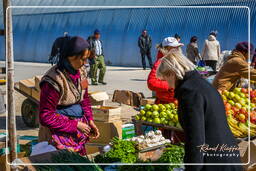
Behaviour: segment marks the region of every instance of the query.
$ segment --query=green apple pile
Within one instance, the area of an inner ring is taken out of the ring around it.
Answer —
[[[135,116],[135,119],[144,121],[151,122],[158,124],[162,124],[172,126],[179,128],[181,128],[181,127],[178,121],[177,106],[173,103],[169,103],[171,104],[156,104],[152,105],[148,104],[144,106],[141,107],[140,113]]]

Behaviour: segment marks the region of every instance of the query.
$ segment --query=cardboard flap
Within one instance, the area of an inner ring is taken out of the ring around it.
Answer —
[[[102,101],[110,99],[109,98],[108,94],[105,92],[90,92],[89,94],[91,98],[95,100],[96,101]]]

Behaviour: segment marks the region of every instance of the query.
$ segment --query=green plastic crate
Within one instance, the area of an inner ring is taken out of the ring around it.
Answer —
[[[122,125],[122,139],[126,139],[131,138],[135,136],[135,129],[134,124],[124,124],[126,125]]]

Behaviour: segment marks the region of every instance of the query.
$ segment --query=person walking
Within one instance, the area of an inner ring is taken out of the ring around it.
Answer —
[[[205,43],[202,52],[202,57],[205,62],[206,66],[210,66],[213,70],[214,71],[216,71],[216,66],[218,59],[219,61],[221,51],[220,48],[220,44],[218,40],[216,39],[217,35],[217,33],[218,32],[214,31],[210,33],[207,40],[205,40]]]
[[[197,61],[201,60],[201,57],[199,53],[197,41],[197,37],[196,36],[192,36],[194,37],[191,37],[190,42],[187,46],[186,51],[187,58],[193,63],[196,64]]]
[[[185,137],[185,150],[184,163],[188,163],[185,167],[185,171],[241,171],[243,170],[242,166],[231,164],[240,164],[241,162],[239,150],[236,140],[229,127],[222,98],[216,89],[211,86],[211,84],[201,77],[199,73],[195,69],[195,65],[191,62],[178,50],[175,49],[170,51],[166,57],[162,58],[162,61],[157,70],[157,77],[168,82],[169,87],[175,89],[175,97],[178,101],[178,119],[184,131]],[[205,164],[218,163],[219,165],[198,165],[196,164]],[[232,150],[228,151],[223,150],[223,146],[228,148],[232,148]],[[224,163],[229,165],[220,165]],[[188,165],[192,163],[195,165]]]
[[[142,61],[142,65],[144,70],[146,70],[146,62],[145,57],[146,55],[148,60],[151,70],[153,65],[153,63],[152,65],[151,50],[152,44],[152,40],[150,36],[149,34],[148,36],[147,30],[143,30],[143,31],[138,40],[138,47],[139,45]]]
[[[94,57],[89,60],[90,66],[90,73],[91,81],[92,85],[98,85],[98,83],[105,85],[108,83],[104,82],[104,77],[106,72],[106,68],[104,55],[103,48],[103,44],[102,40],[100,40],[101,35],[99,30],[97,28],[94,32],[94,35],[88,38],[88,41],[94,54]],[[98,69],[100,70],[98,80],[97,77]]]

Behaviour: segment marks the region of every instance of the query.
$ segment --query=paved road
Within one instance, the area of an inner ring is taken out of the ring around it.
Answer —
[[[128,67],[117,67],[109,66],[108,68],[107,66],[106,78],[106,82],[109,84],[105,86],[99,85],[101,86],[91,86],[89,87],[90,91],[106,91],[110,94],[112,94],[114,90],[118,89],[123,90],[131,90],[137,92],[143,92],[145,96],[150,97],[151,93],[147,87],[147,85],[146,80],[149,73],[149,69],[145,71],[140,68]],[[48,64],[32,63],[28,63],[16,62],[15,65],[15,81],[18,82],[19,80],[31,78],[36,75],[43,75],[51,66]],[[0,63],[0,66],[4,64]]]
[[[147,87],[146,79],[150,71],[148,70],[145,71],[139,68],[117,67],[107,67],[106,78],[107,85],[103,86],[104,85],[96,86],[90,86],[89,89],[91,91],[107,91],[111,96],[113,93],[113,91],[117,89],[122,90],[131,90],[135,92],[143,92],[146,97],[151,97],[151,92]],[[15,65],[15,82],[18,82],[20,80],[31,78],[37,75],[42,75],[51,67],[49,64],[29,63],[24,63],[16,62]],[[32,129],[26,126],[23,122],[21,116],[21,105],[25,97],[15,91],[16,116],[17,134],[20,135],[32,135],[37,136],[38,132],[38,128]],[[122,105],[122,119],[129,118],[137,113],[131,106]],[[6,114],[0,114],[0,132],[5,132],[6,124],[5,126],[6,120]],[[117,105],[119,104],[114,104],[109,101],[106,104]],[[0,62],[0,66],[4,66],[3,62]]]

